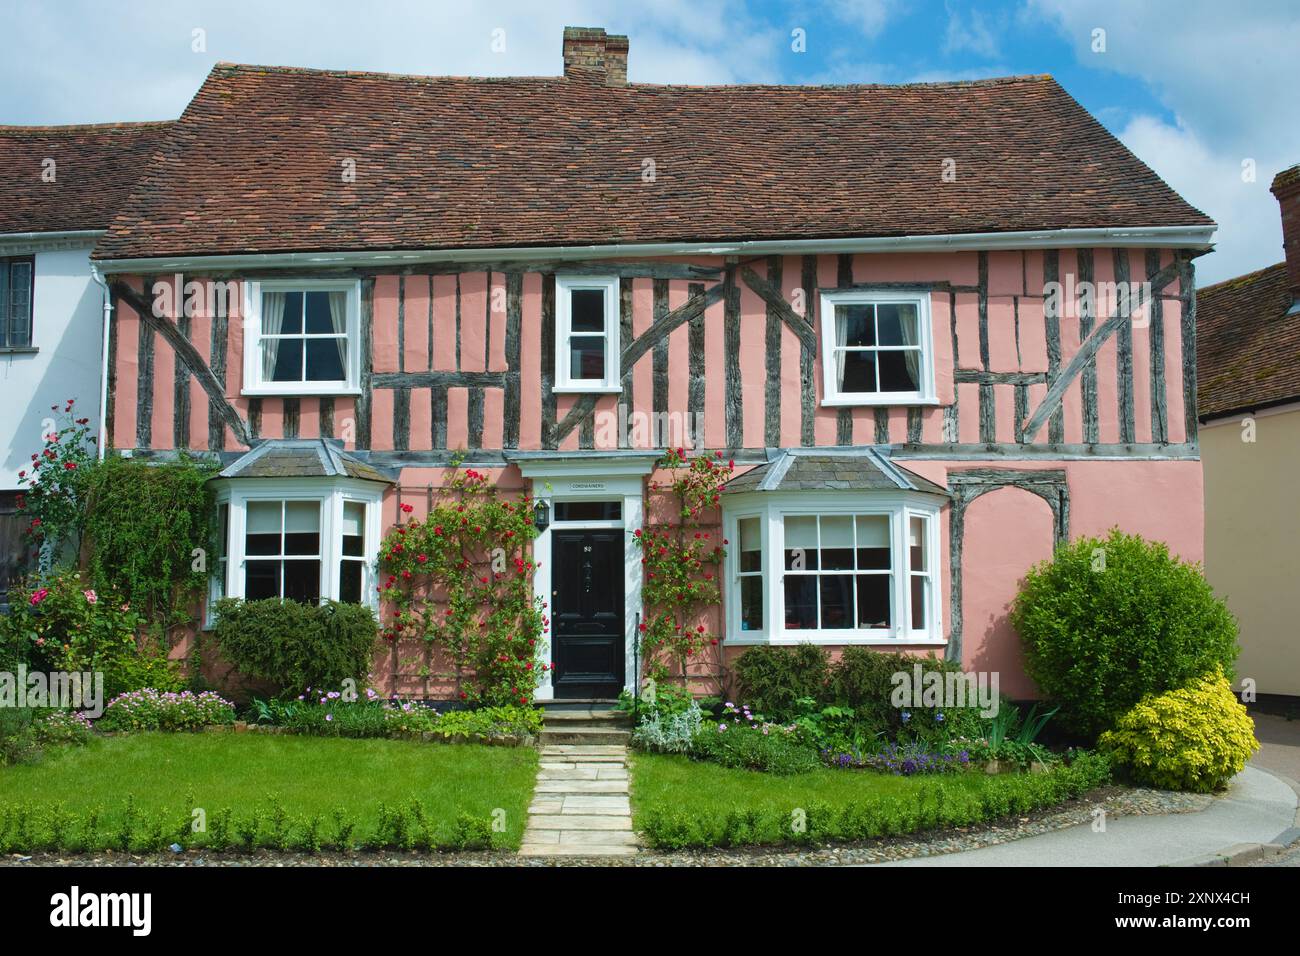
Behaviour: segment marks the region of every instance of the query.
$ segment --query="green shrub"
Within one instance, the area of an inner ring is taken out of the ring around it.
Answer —
[[[140,612],[157,635],[166,634],[172,626],[190,622],[190,609],[207,584],[207,572],[194,564],[195,548],[215,555],[212,541],[212,498],[208,480],[216,471],[215,465],[186,457],[167,462],[109,456],[82,475],[80,491],[85,503],[84,530],[87,575],[97,589],[116,594]]]
[[[40,751],[40,744],[33,725],[35,721],[33,711],[28,708],[0,707],[0,767],[25,762],[35,757]]]
[[[190,731],[233,723],[235,715],[233,704],[210,691],[197,694],[189,691],[174,693],[145,688],[118,696],[109,702],[97,725],[101,729],[111,731]]]
[[[1147,697],[1120,717],[1114,729],[1102,734],[1098,744],[1136,781],[1165,789],[1209,792],[1220,788],[1241,771],[1258,746],[1252,721],[1245,708],[1236,698],[1221,669],[1192,681],[1187,687]]]
[[[692,758],[715,762],[727,767],[753,770],[780,775],[788,775],[807,772],[819,768],[821,764],[817,751],[802,741],[796,732],[768,726],[755,727],[723,722],[715,726],[708,726],[696,736],[691,753]]]
[[[1213,595],[1198,566],[1171,557],[1167,546],[1114,530],[1106,539],[1082,538],[1058,548],[1052,560],[1032,567],[1012,608],[1011,621],[1025,643],[1027,672],[1047,695],[1063,704],[1061,719],[1076,731],[1094,736],[1112,727],[1118,717],[1146,696],[1181,687],[1191,680],[1220,667],[1231,677],[1231,666],[1238,652],[1236,623],[1223,602]]]
[[[741,699],[757,711],[770,718],[778,720],[790,720],[799,713],[798,701],[802,698],[810,698],[820,704],[827,702],[827,687],[830,677],[829,653],[821,646],[809,644],[790,646],[759,646],[748,649],[734,665]]]
[[[272,599],[245,602],[230,597],[216,603],[213,636],[224,657],[243,675],[269,681],[288,694],[304,693],[308,687],[339,687],[349,680],[361,685],[370,668],[377,641],[377,623],[370,607],[329,601],[319,606]]]

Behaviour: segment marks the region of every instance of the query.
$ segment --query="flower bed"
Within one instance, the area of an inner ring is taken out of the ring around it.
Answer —
[[[102,717],[96,723],[97,729],[105,731],[195,731],[211,726],[229,725],[234,722],[235,709],[233,704],[210,690],[197,694],[190,691],[174,692],[163,692],[149,688],[123,693],[109,702]]]

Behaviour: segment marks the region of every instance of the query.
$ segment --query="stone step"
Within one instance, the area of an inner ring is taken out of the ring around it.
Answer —
[[[617,794],[626,795],[628,791],[628,782],[624,780],[572,779],[552,780],[548,779],[539,779],[536,784],[534,793],[538,795],[549,794]]]
[[[544,717],[544,730],[562,730],[570,728],[583,729],[593,727],[630,729],[632,725],[631,715],[622,711],[608,709],[594,710],[547,712]]]
[[[535,813],[528,818],[527,830],[577,831],[581,830],[596,831],[632,831],[632,819],[630,815]]]
[[[626,746],[630,741],[630,731],[622,728],[604,727],[589,727],[585,726],[557,729],[547,726],[541,732],[539,740],[543,747],[560,745],[581,746]]]
[[[620,845],[580,844],[525,844],[520,847],[519,855],[527,857],[590,857],[613,856],[635,856],[638,851],[637,846]]]
[[[621,765],[626,763],[625,748],[617,747],[608,748],[602,747],[578,747],[570,745],[566,746],[553,746],[542,749],[540,753],[543,762]],[[614,751],[609,753],[600,752],[605,750]]]

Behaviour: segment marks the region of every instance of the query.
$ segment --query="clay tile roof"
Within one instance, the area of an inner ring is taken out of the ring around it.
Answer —
[[[170,122],[68,126],[0,126],[0,235],[11,233],[97,230],[106,228],[140,176]],[[54,182],[43,181],[47,158],[54,160]]]
[[[440,78],[219,64],[213,69],[95,254],[100,258],[320,251],[432,249],[914,235],[1071,228],[1211,225],[1211,220],[1182,199],[1048,76],[902,86],[600,86],[560,78]],[[956,162],[956,182],[942,182],[943,162]]]
[[[948,495],[946,489],[898,465],[874,449],[865,449],[858,454],[810,454],[786,452],[769,462],[754,468],[730,480],[723,489],[727,493],[843,490],[848,491],[920,491],[935,494]]]
[[[341,446],[326,439],[279,439],[264,441],[219,472],[217,478],[351,478],[390,483],[391,479],[373,466],[342,450]]]
[[[1300,399],[1300,314],[1286,314],[1292,303],[1285,262],[1197,291],[1197,338],[1198,416],[1207,418]]]

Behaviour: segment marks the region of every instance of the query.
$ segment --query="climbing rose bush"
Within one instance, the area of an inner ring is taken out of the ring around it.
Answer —
[[[1101,735],[1099,745],[1137,781],[1164,789],[1209,792],[1220,788],[1241,770],[1259,745],[1253,733],[1254,725],[1244,706],[1237,700],[1221,668],[1216,668],[1213,672],[1196,679],[1183,688],[1147,697],[1119,718],[1115,729]]]
[[[30,464],[18,472],[18,481],[25,489],[17,496],[17,506],[29,522],[23,532],[25,542],[30,546],[42,570],[49,570],[63,546],[71,541],[80,527],[84,512],[81,478],[87,469],[95,464],[97,439],[92,433],[88,418],[74,416],[75,399],[69,398],[63,406],[50,405],[52,428],[43,435],[43,449],[30,455]]]
[[[717,571],[725,555],[726,540],[704,523],[704,517],[717,511],[721,490],[734,471],[734,462],[721,460],[721,454],[688,458],[683,449],[670,450],[658,465],[672,474],[666,485],[651,484],[651,489],[668,491],[674,502],[677,521],[648,525],[632,533],[642,555],[644,619],[639,633],[645,675],[659,681],[671,675],[670,663],[675,663],[683,682],[690,664],[720,640],[706,625],[707,612],[721,605]]]
[[[410,517],[413,507],[402,505],[404,520],[389,531],[380,548],[380,565],[385,576],[377,587],[388,610],[380,635],[388,642],[424,640],[445,652],[465,682],[460,697],[492,705],[527,704],[549,665],[538,660],[549,625],[545,605],[535,599],[532,582],[536,568],[529,545],[536,533],[532,498],[504,499],[484,473],[468,468],[455,473],[423,521]]]

